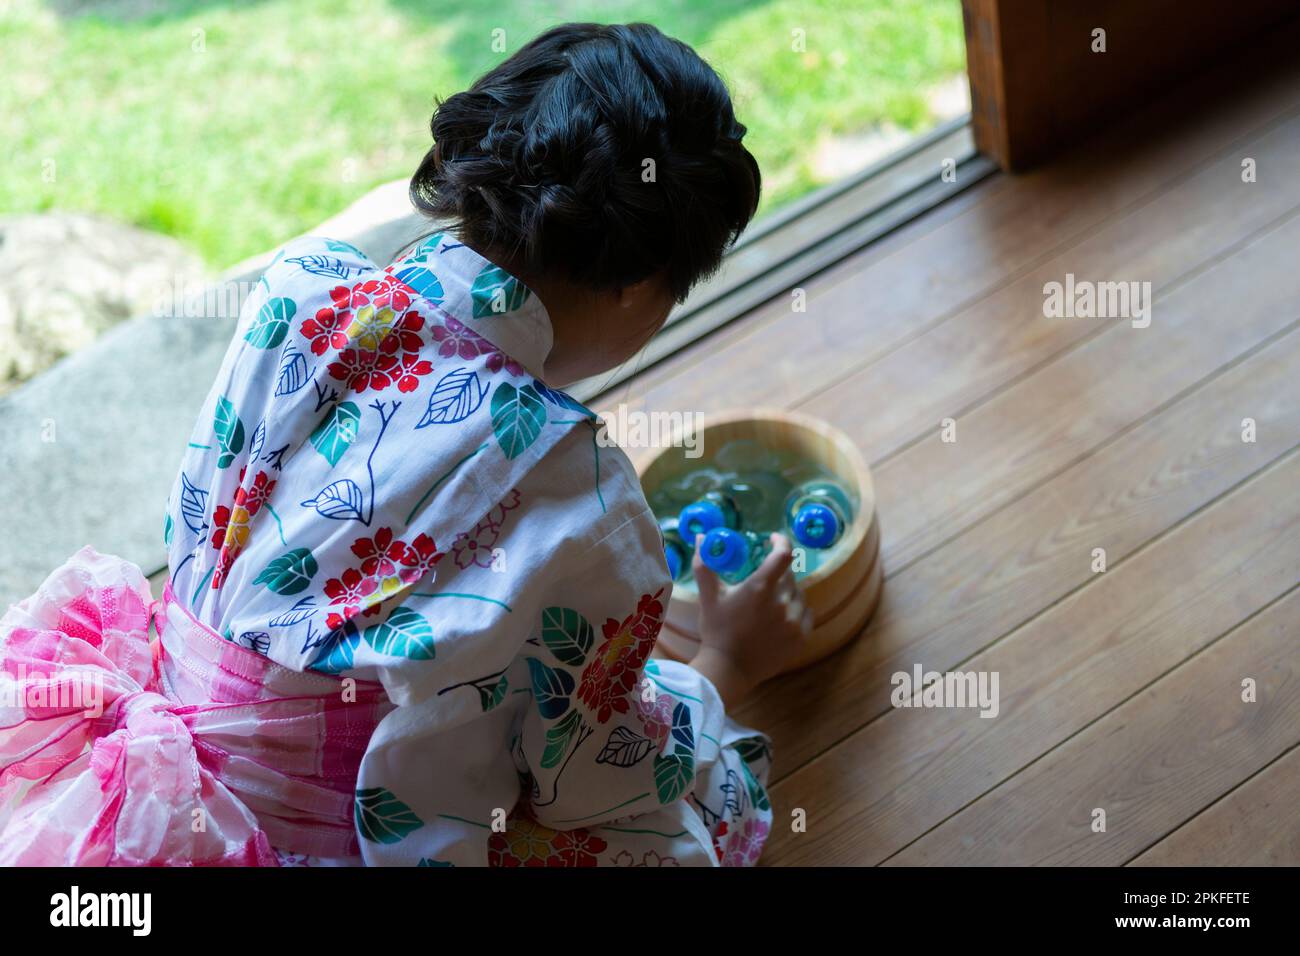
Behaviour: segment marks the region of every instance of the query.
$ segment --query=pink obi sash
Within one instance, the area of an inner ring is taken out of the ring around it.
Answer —
[[[0,865],[276,865],[276,849],[319,857],[354,857],[360,852],[352,815],[357,770],[376,724],[391,708],[380,685],[291,670],[223,638],[193,617],[166,588],[162,601],[154,601],[142,572],[129,562],[85,548],[49,576],[37,593],[10,608],[0,621]],[[160,638],[151,645],[148,630],[151,619]]]

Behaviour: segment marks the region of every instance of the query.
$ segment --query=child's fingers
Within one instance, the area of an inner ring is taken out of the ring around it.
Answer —
[[[692,570],[702,604],[711,604],[717,597],[720,587],[720,580],[715,573],[704,564],[701,555],[701,548],[704,535],[696,535],[692,563]]]
[[[791,565],[793,558],[792,546],[785,536],[774,532],[771,536],[772,549],[752,575],[757,582],[769,587],[775,585]]]
[[[805,604],[801,598],[796,597],[792,599],[783,599],[783,604],[785,611],[785,619],[787,624],[798,627],[800,626],[806,609]]]

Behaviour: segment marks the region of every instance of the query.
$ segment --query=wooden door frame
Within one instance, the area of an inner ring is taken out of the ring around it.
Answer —
[[[1203,68],[1279,23],[1300,16],[1296,0],[1236,0],[1226,5],[1218,0],[962,0],[972,103],[972,121],[977,147],[1006,171],[1025,171],[1144,103],[1150,95]],[[1096,30],[1104,30],[1105,51],[1096,50]]]

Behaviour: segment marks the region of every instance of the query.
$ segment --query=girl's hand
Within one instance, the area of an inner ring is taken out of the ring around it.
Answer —
[[[803,648],[812,628],[812,612],[805,604],[791,570],[792,547],[785,535],[772,534],[772,550],[753,573],[736,585],[727,586],[700,558],[701,535],[696,537],[693,570],[700,597],[700,650],[690,664],[713,682],[728,709],[737,705],[756,685],[784,671]]]

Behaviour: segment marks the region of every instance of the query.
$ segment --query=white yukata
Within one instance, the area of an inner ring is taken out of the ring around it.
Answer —
[[[168,504],[165,529],[175,598],[222,636],[288,667],[379,681],[396,707],[378,726],[363,757],[356,785],[355,819],[364,863],[387,865],[746,865],[756,862],[770,826],[767,739],[730,721],[712,684],[687,665],[648,660],[671,589],[659,533],[634,471],[621,449],[599,447],[594,415],[541,379],[553,336],[546,310],[524,285],[446,233],[424,240],[384,270],[346,243],[309,236],[282,250],[252,295],[195,429]]]

